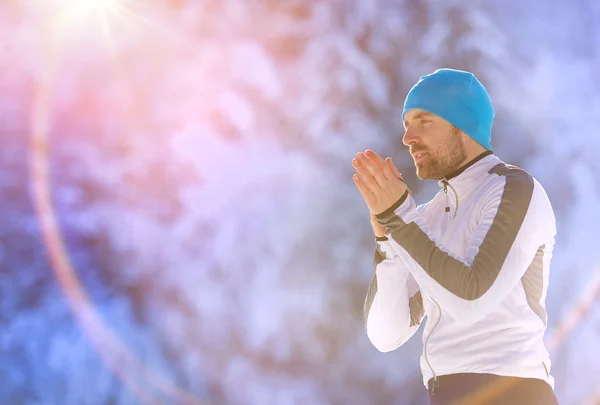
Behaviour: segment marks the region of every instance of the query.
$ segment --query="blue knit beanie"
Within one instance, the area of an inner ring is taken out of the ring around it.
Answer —
[[[471,72],[449,69],[439,69],[428,75],[422,76],[409,92],[406,98],[402,117],[403,121],[407,111],[411,109],[421,109],[439,116],[457,127],[490,151],[491,131],[495,114],[492,102],[485,88]]]

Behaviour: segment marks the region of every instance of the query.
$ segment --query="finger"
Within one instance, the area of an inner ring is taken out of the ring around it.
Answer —
[[[392,158],[388,157],[386,160],[387,165],[391,171],[394,176],[398,178],[403,179],[402,175],[394,164]]]
[[[376,164],[382,172],[385,168],[385,162],[376,153],[370,150],[366,150],[364,154],[368,158],[375,164]]]
[[[390,169],[394,175],[400,179],[406,184],[406,183],[403,179],[402,175],[394,164],[392,158],[388,157],[387,159],[386,157],[386,163],[389,165]],[[407,188],[409,195],[413,195],[412,194],[411,190]]]
[[[377,169],[371,169],[367,168],[364,160],[367,158],[355,158],[352,162],[353,166],[357,172],[361,179],[369,188],[373,192],[376,190],[382,189],[381,188],[380,184],[373,174],[373,172],[377,172],[382,173]]]
[[[365,150],[365,155],[380,167],[383,169],[386,165],[383,158],[380,156],[375,152],[369,149]]]
[[[390,169],[388,163],[387,165],[383,158],[373,151],[368,149],[365,153],[365,155],[379,167],[380,167],[383,174],[385,178],[390,178],[397,177]]]
[[[369,208],[374,205],[375,201],[375,199],[374,195],[366,184],[362,181],[361,177],[357,174],[353,174],[353,180],[364,199],[366,203]]]
[[[360,162],[376,181],[380,188],[384,188],[386,178],[381,168],[372,160],[363,153],[357,153],[357,157]]]

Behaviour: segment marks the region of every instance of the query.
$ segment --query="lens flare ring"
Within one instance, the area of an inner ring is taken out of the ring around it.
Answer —
[[[33,106],[29,150],[29,164],[30,184],[35,212],[40,225],[41,236],[54,273],[73,313],[109,370],[124,382],[134,395],[145,404],[159,404],[156,400],[150,396],[151,392],[167,395],[184,405],[209,405],[188,392],[175,386],[171,381],[160,375],[136,356],[98,315],[96,310],[81,284],[69,257],[68,250],[61,233],[52,199],[52,192],[49,172],[50,104],[52,97],[52,85],[59,64],[58,59],[59,49],[56,45],[46,48],[46,70],[44,70],[36,92]],[[99,5],[110,0],[95,0]]]
[[[48,148],[49,140],[50,104],[53,78],[52,69],[58,66],[55,52],[51,58],[50,69],[45,72],[36,93],[31,126],[29,169],[33,200],[46,250],[50,258],[51,266],[70,305],[78,320],[111,372],[120,378],[143,403],[154,404],[155,400],[149,396],[148,392],[154,391],[173,396],[180,404],[207,405],[158,374],[132,353],[110,328],[98,315],[80,282],[69,258],[68,251],[60,231],[54,206],[52,202],[52,191],[50,186]],[[79,0],[73,4],[70,0],[66,0],[60,7],[63,11],[52,22],[50,29],[58,31],[57,39],[65,40],[71,27],[86,17],[97,15],[102,19],[103,29],[108,29],[106,17],[115,13],[149,24],[130,12],[124,5],[124,0]],[[594,303],[600,298],[600,272],[596,279],[568,313],[558,323],[547,340],[547,347],[550,352],[556,352],[567,340],[584,318],[588,316]],[[504,384],[488,387],[485,392],[477,392],[469,399],[471,404],[481,403],[501,394],[508,386]],[[595,392],[585,403],[600,403],[600,392]],[[56,52],[56,47],[47,50]],[[145,376],[148,381],[140,381]]]

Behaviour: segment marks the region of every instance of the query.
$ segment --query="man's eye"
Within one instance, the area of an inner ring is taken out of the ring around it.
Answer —
[[[432,121],[430,120],[421,120],[421,124],[423,124],[421,125],[429,123]]]

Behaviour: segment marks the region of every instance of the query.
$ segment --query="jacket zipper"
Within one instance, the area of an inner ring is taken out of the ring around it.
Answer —
[[[442,313],[441,307],[432,297],[432,300],[438,308],[439,314],[437,321],[425,341],[424,349],[424,353],[425,359],[433,375],[434,381],[432,385],[429,389],[430,389],[430,394],[434,393],[435,389],[438,385],[438,378],[434,370],[429,361],[427,353],[427,346],[430,338],[436,328],[441,321]]]
[[[458,212],[459,202],[458,195],[456,191],[445,178],[442,181],[444,187],[443,188],[443,192],[445,193],[446,199],[446,203],[445,212],[449,214],[449,219],[454,219],[456,216]],[[456,204],[454,214],[451,218],[450,215],[450,209],[448,192],[448,188],[449,186],[452,190],[454,194]]]
[[[446,199],[446,203],[445,212],[448,213],[450,212],[449,200],[448,193],[448,187],[447,189],[448,182],[444,179],[442,180],[443,184],[443,191],[445,194]]]
[[[425,341],[424,350],[424,356],[427,364],[433,376],[433,382],[430,388],[429,386],[430,394],[433,395],[435,390],[439,385],[438,378],[429,360],[427,353],[427,346],[430,338],[440,322],[442,317],[442,311],[441,307],[437,301],[431,298],[437,307],[439,312],[438,318],[430,333],[427,337]],[[446,198],[446,203],[445,212],[450,216],[450,209],[448,191],[448,181],[444,178],[442,181],[444,187],[443,188]]]

